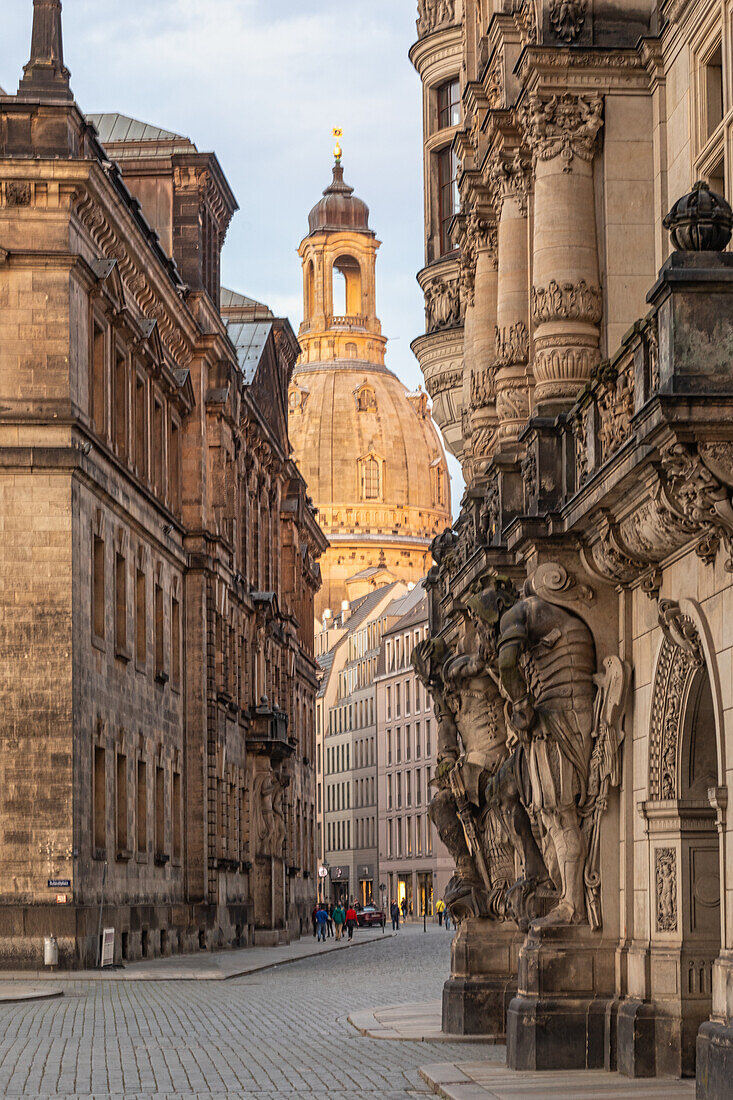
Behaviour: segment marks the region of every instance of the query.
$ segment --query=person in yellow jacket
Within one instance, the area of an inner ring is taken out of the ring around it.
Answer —
[[[436,910],[438,917],[438,924],[442,927],[445,908],[445,904],[442,898],[438,900],[436,906]]]

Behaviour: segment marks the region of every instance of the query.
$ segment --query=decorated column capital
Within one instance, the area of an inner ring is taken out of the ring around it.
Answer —
[[[603,101],[600,96],[587,96],[565,93],[561,95],[543,96],[535,93],[529,97],[521,113],[521,122],[527,142],[531,149],[535,161],[550,161],[558,157],[562,159],[563,172],[572,172],[575,158],[590,163],[594,154],[597,135],[603,123],[602,118]]]
[[[476,268],[479,251],[488,253],[487,260],[492,270],[496,270],[498,263],[497,228],[495,223],[484,215],[473,212],[465,218],[459,237],[461,251],[461,261],[460,280],[462,301],[464,309],[474,304],[475,281]]]
[[[528,197],[530,189],[531,174],[531,166],[526,155],[518,149],[513,158],[509,159],[504,156],[499,156],[491,168],[489,178],[494,206],[500,217],[506,199],[513,199],[516,203],[519,212],[522,217],[526,217],[528,210]]]

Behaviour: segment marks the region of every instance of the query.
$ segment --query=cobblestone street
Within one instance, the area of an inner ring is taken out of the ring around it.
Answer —
[[[243,1097],[260,1100],[310,1094],[332,1100],[378,1097],[387,1100],[429,1093],[416,1068],[428,1063],[493,1057],[503,1062],[504,1050],[477,1044],[394,1042],[363,1038],[346,1020],[355,1009],[438,999],[449,964],[449,934],[432,926],[424,936],[421,926],[408,926],[396,937],[226,982],[194,981],[63,983],[64,996],[56,1000],[0,1007],[0,1096],[126,1098]]]

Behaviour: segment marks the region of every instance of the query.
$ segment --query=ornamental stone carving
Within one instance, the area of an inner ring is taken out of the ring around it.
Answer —
[[[536,44],[538,40],[538,27],[535,0],[504,0],[504,11],[513,16],[516,25],[520,32],[522,45]]]
[[[526,325],[521,320],[510,326],[502,328],[495,326],[496,361],[499,366],[508,366],[527,362],[529,347],[529,335]]]
[[[495,380],[495,366],[490,366],[473,373],[471,378],[470,397],[471,408],[476,409],[490,405],[495,399],[496,395]]]
[[[529,450],[521,462],[521,473],[525,491],[525,502],[530,502],[536,498],[538,491],[538,480],[537,459],[534,450]]]
[[[674,848],[668,847],[655,849],[656,910],[656,927],[659,932],[676,932],[678,927],[677,908],[677,883],[676,852]]]
[[[459,277],[447,280],[434,282],[425,288],[426,322],[428,333],[459,327],[462,322],[462,315]]]
[[[456,0],[418,0],[418,19],[417,26],[418,36],[422,37],[440,28],[454,23],[456,15],[455,8]]]
[[[563,172],[572,172],[574,157],[586,161],[592,160],[597,135],[602,124],[602,100],[600,96],[588,97],[566,93],[548,98],[536,94],[532,95],[524,108],[521,121],[529,144],[536,159],[546,161],[559,157],[563,160]]]
[[[652,698],[649,746],[649,799],[655,801],[676,798],[678,789],[678,761],[684,716],[684,705],[692,681],[703,664],[702,648],[697,630],[691,619],[682,613],[677,602],[660,599],[658,607],[659,620],[664,636],[658,660]]]
[[[500,156],[492,166],[489,179],[494,204],[496,211],[500,215],[504,201],[510,197],[515,201],[522,217],[526,217],[528,209],[528,198],[530,187],[530,165],[520,151],[517,151],[511,162]]]
[[[565,43],[570,44],[576,41],[580,34],[584,23],[587,9],[587,0],[550,0],[549,9],[549,15],[550,23],[556,35]]]
[[[601,449],[601,462],[607,461],[631,436],[631,421],[634,411],[634,377],[632,368],[619,372],[609,367],[601,376],[604,382],[598,394],[597,403],[600,422],[598,432]]]
[[[731,464],[727,470],[733,469],[733,444],[720,443],[716,451],[706,450],[684,443],[674,443],[665,449],[661,457],[662,467],[668,481],[671,500],[687,523],[701,534],[723,541],[728,555],[724,567],[729,571],[733,571],[733,512],[728,485],[723,485],[710,466],[721,467],[721,455],[725,454],[727,446]],[[722,462],[724,471],[728,463]],[[703,555],[707,551],[703,545]]]
[[[8,206],[29,206],[31,203],[31,184],[28,182],[13,180],[5,183],[5,198]]]
[[[602,315],[602,292],[598,286],[588,286],[584,279],[576,283],[566,282],[560,283],[552,279],[546,287],[532,287],[531,298],[532,315],[535,325],[560,319],[584,322],[595,325],[600,322]]]
[[[529,415],[529,396],[526,381],[522,380],[509,380],[503,384],[497,382],[496,405],[496,411],[501,423],[500,434],[507,436],[513,434],[513,425],[526,422]]]

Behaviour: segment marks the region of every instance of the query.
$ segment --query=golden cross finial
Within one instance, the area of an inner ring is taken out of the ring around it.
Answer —
[[[339,141],[343,136],[343,129],[337,127],[332,130],[333,137],[337,139],[335,148],[334,149],[334,156],[337,164],[340,164],[342,156],[342,150]]]

